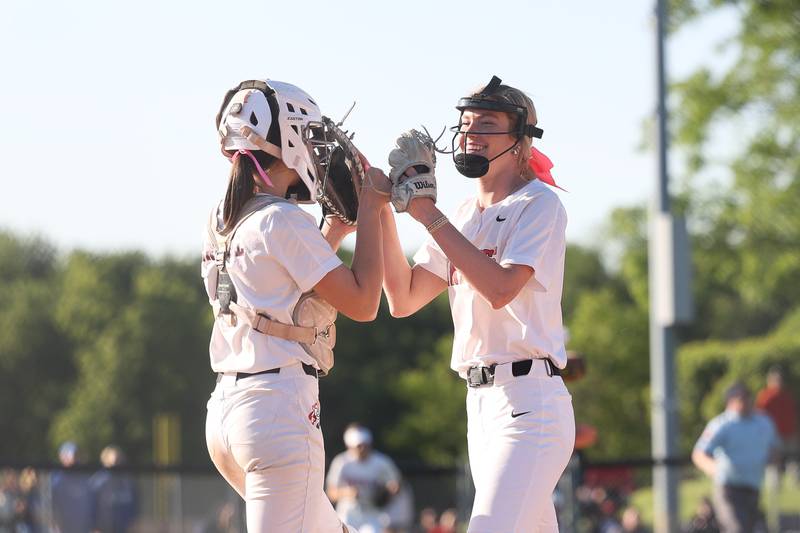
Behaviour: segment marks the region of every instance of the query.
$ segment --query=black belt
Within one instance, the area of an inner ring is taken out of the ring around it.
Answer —
[[[489,366],[477,366],[469,368],[467,372],[467,382],[470,387],[479,387],[485,385],[489,385],[494,383],[494,377],[497,364]],[[512,367],[512,376],[517,377],[527,375],[530,373],[534,361],[543,360],[547,367],[547,373],[549,377],[557,376],[561,376],[561,370],[553,364],[549,358],[544,359],[530,359],[511,363]]]
[[[273,368],[266,370],[262,371],[253,373],[248,373],[238,372],[236,375],[236,381],[241,379],[258,375],[267,374],[279,374],[282,368]],[[318,372],[316,368],[311,365],[305,364],[307,363],[302,363],[302,366],[304,373],[315,378],[318,378]],[[219,382],[224,374],[225,373],[219,373],[217,377],[217,382]]]

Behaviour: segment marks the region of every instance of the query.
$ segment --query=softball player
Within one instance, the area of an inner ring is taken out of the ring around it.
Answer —
[[[468,445],[469,457],[476,493],[468,533],[557,532],[558,528],[551,494],[570,457],[574,442],[574,421],[571,398],[558,373],[566,364],[560,303],[563,279],[566,215],[558,196],[542,182],[555,185],[549,173],[550,161],[531,146],[531,137],[541,136],[533,103],[523,92],[503,84],[496,76],[485,88],[459,101],[460,121],[453,138],[455,167],[467,177],[477,178],[477,195],[460,205],[451,223],[436,207],[432,199],[417,197],[409,204],[408,213],[427,228],[431,236],[414,257],[415,265],[412,269],[403,255],[390,209],[383,209],[385,290],[393,317],[413,314],[447,288],[455,327],[451,365],[467,383]]]
[[[217,119],[224,154],[233,161],[225,198],[212,214],[202,262],[202,275],[216,317],[210,343],[211,368],[219,375],[208,405],[206,432],[209,453],[218,470],[246,502],[247,528],[250,533],[279,532],[339,533],[349,531],[338,518],[323,490],[324,458],[317,379],[321,364],[293,335],[311,330],[316,344],[329,330],[296,326],[293,311],[303,295],[311,290],[348,317],[361,321],[372,320],[378,309],[382,276],[380,219],[379,214],[388,197],[371,190],[362,191],[358,213],[359,231],[351,270],[341,263],[334,251],[349,230],[342,224],[330,220],[321,234],[313,218],[286,197],[301,202],[315,202],[318,181],[320,146],[309,144],[321,116],[318,106],[304,91],[290,84],[269,80],[250,80],[228,92]],[[223,252],[214,240],[222,235],[227,239]],[[253,201],[261,208],[252,210]]]

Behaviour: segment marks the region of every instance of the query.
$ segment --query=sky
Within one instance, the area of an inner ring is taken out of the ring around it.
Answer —
[[[337,120],[357,101],[344,127],[356,133],[354,141],[373,165],[386,167],[386,158],[400,132],[423,124],[432,132],[457,123],[456,100],[496,75],[533,98],[545,136],[535,144],[554,161],[553,175],[566,192],[558,191],[569,215],[567,240],[590,245],[602,236],[602,228],[612,208],[645,203],[655,185],[655,155],[639,148],[645,135],[643,125],[655,108],[654,0],[594,2],[587,0],[404,1],[400,2],[319,1],[133,2],[32,0],[0,4],[0,120],[0,229],[27,236],[40,234],[63,250],[81,248],[103,252],[139,249],[159,257],[199,254],[207,214],[224,193],[230,163],[220,155],[214,117],[226,90],[244,79],[269,78],[294,83],[308,92],[320,105],[323,113]],[[730,32],[735,20],[725,15],[689,27],[672,38],[668,50],[669,76],[678,77],[714,58],[714,43]],[[447,214],[474,192],[475,183],[457,173],[449,157],[440,156],[437,168],[439,207]],[[423,241],[425,230],[406,215],[396,217],[403,245],[410,253]]]

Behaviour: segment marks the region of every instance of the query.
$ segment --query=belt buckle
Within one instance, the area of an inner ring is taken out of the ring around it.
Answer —
[[[468,386],[473,387],[479,387],[484,385],[493,384],[494,378],[489,367],[481,366],[468,368],[467,377]]]

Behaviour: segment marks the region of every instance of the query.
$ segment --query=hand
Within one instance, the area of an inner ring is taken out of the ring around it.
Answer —
[[[376,202],[382,206],[388,202],[390,198],[391,184],[390,180],[382,170],[376,167],[370,167],[365,173],[365,180],[361,190],[362,198],[360,201],[366,200]]]
[[[334,251],[337,251],[345,237],[356,230],[356,226],[347,224],[334,215],[327,215],[324,219],[324,223],[321,229],[322,235]]]
[[[388,159],[391,169],[389,176],[392,182],[391,201],[395,211],[399,213],[407,211],[412,200],[421,197],[430,197],[435,203],[437,186],[435,176],[435,147],[429,136],[416,130],[410,130],[400,135],[396,141],[396,148],[391,151]]]
[[[357,499],[358,495],[358,487],[351,485],[350,485],[339,488],[339,498],[347,500],[353,500]]]
[[[346,224],[335,215],[327,215],[324,219],[323,233],[327,235],[343,238],[349,234],[355,232],[357,228],[355,225]]]
[[[435,220],[440,214],[435,212],[435,200],[429,197],[416,197],[411,199],[408,206],[407,211],[414,219],[426,226]],[[412,167],[410,167],[404,172],[403,177],[413,177],[419,173]]]

